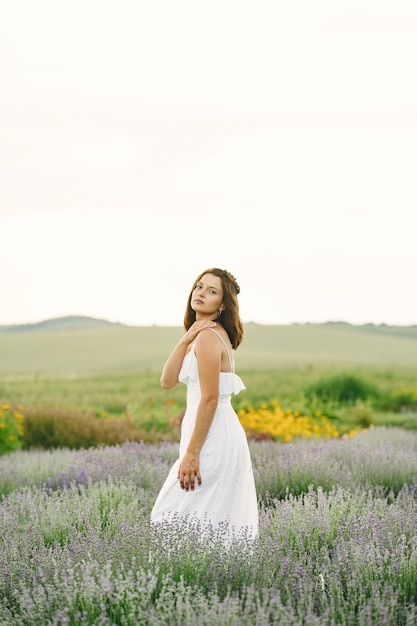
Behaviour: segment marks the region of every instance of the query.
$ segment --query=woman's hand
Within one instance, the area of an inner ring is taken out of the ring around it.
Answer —
[[[216,326],[216,323],[211,320],[202,320],[197,322],[195,322],[182,337],[173,350],[165,362],[162,371],[160,381],[162,387],[167,389],[172,388],[179,382],[178,378],[185,354],[187,353],[188,347],[202,330]]]
[[[202,320],[200,321],[195,321],[192,325],[184,335],[183,337],[183,341],[188,344],[192,343],[199,333],[203,330],[207,328],[212,328],[216,326],[216,322],[209,320]]]
[[[198,485],[202,485],[202,480],[199,469],[199,455],[194,455],[186,452],[180,463],[178,474],[178,479],[179,479],[181,488],[187,491],[193,491],[195,487],[195,481],[197,478]]]

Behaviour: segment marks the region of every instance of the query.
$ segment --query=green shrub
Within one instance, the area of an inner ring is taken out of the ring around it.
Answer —
[[[411,409],[413,410],[417,410],[417,388],[414,387],[410,388],[404,388],[397,391],[393,393],[392,398],[392,409],[402,411]]]
[[[24,416],[22,412],[23,408],[22,406],[13,407],[7,403],[0,404],[0,454],[16,450],[22,447],[22,440],[24,432],[23,425]]]
[[[47,449],[64,447],[72,449],[87,448],[102,445],[114,445],[123,443],[127,441],[146,442],[153,442],[177,438],[177,433],[173,427],[171,437],[165,433],[140,427],[131,415],[125,418],[105,417],[98,417],[90,412],[84,412],[73,409],[66,409],[59,407],[43,407],[33,408],[27,407],[25,423],[24,447],[28,449],[33,448]]]
[[[306,390],[306,396],[311,398],[315,397],[324,402],[335,402],[339,404],[353,404],[359,400],[365,401],[371,399],[377,400],[380,396],[379,390],[371,383],[360,376],[350,373],[341,373],[329,377],[323,378],[309,386]]]
[[[368,401],[357,400],[354,405],[343,407],[339,410],[339,416],[342,422],[347,425],[355,425],[361,428],[368,428],[375,423],[375,412]]]

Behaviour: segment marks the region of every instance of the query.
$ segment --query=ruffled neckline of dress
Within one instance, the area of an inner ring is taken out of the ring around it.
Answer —
[[[192,344],[190,351],[185,355],[179,375],[179,381],[187,385],[190,384],[199,384],[198,365],[196,356],[194,352],[194,344]],[[220,395],[230,394],[232,393],[236,395],[246,388],[241,378],[234,372],[220,372]]]

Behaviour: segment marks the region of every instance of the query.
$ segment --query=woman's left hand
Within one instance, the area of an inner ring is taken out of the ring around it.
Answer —
[[[186,453],[182,459],[180,463],[178,474],[178,479],[179,479],[181,488],[187,491],[193,491],[195,487],[195,481],[197,478],[198,485],[202,485],[202,480],[199,469],[199,456]]]

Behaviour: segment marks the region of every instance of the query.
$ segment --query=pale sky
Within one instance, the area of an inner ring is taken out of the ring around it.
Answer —
[[[82,0],[15,0],[0,7],[0,324],[25,323],[63,315],[89,315],[136,325],[181,325],[190,286],[199,272],[212,266],[228,268],[241,285],[240,306],[242,320],[268,324],[341,320],[353,323],[417,324],[417,80],[417,3],[413,0],[316,0],[286,1]]]

